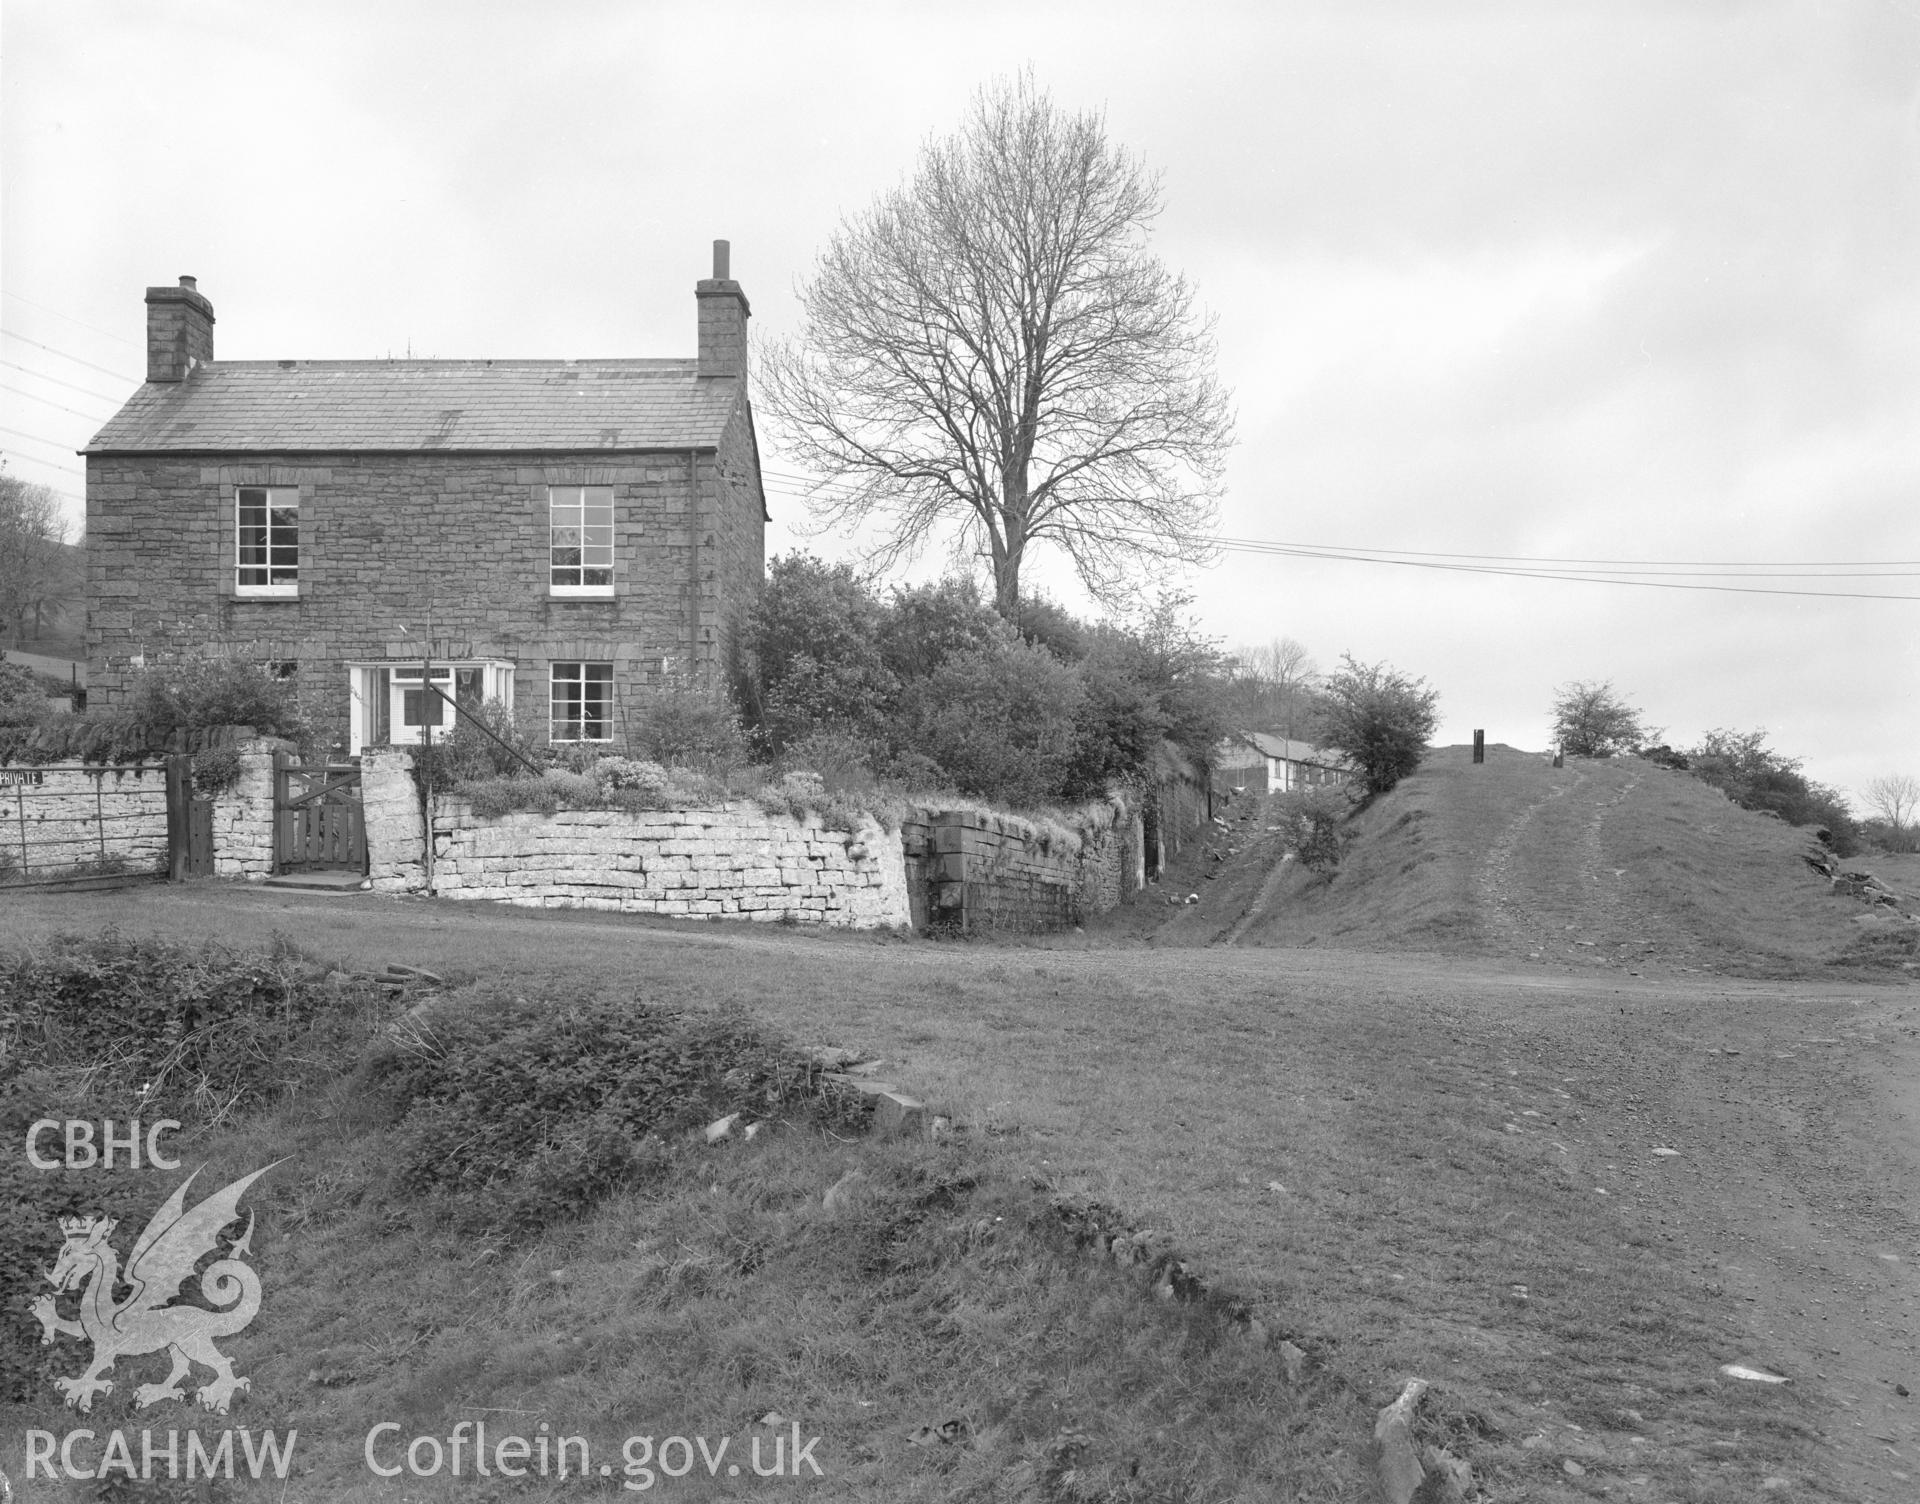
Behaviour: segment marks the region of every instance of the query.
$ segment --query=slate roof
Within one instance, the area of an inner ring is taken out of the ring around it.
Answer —
[[[1304,742],[1284,738],[1261,732],[1243,733],[1243,739],[1253,745],[1266,757],[1292,762],[1332,767],[1345,766],[1345,760],[1341,754],[1321,749]]]
[[[458,360],[209,362],[178,383],[145,383],[86,447],[85,453],[214,451],[501,451],[686,449],[715,447],[741,393],[738,377],[699,377],[692,358],[566,361]]]

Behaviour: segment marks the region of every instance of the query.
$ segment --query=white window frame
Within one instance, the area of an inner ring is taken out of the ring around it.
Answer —
[[[615,664],[602,660],[566,660],[552,662],[549,666],[548,727],[550,743],[599,745],[614,741],[615,701]],[[579,677],[572,682],[579,687],[582,712],[578,719],[582,734],[569,737],[557,734],[562,719],[558,713],[563,670],[579,670]],[[601,718],[602,734],[594,737],[586,734],[588,719],[584,712],[586,698],[587,670],[605,668],[605,707]]]
[[[234,584],[236,597],[252,599],[291,599],[299,596],[299,522],[300,488],[296,486],[236,486],[233,493],[234,557]],[[244,552],[250,547],[260,547],[244,540],[242,513],[245,497],[256,493],[264,498],[267,560],[263,563],[243,563]],[[276,548],[286,548],[287,544],[277,542],[273,516],[275,509],[290,506],[294,514],[292,533],[293,564],[274,564],[273,555]],[[243,576],[252,571],[264,571],[268,577],[265,583],[244,581]],[[274,576],[284,572],[292,577],[278,580]]]
[[[582,485],[548,485],[548,589],[553,598],[607,599],[615,595],[615,515],[614,486]],[[606,540],[601,543],[588,543],[587,508],[601,506],[600,496],[604,494]],[[561,508],[570,506],[579,521],[570,523],[558,520]],[[586,583],[587,573],[605,571],[605,582]],[[568,570],[575,572],[576,582],[560,583],[555,577]],[[563,564],[558,561],[563,552],[575,552],[577,563]],[[578,535],[571,541],[561,541],[568,531]],[[594,563],[587,562],[590,550],[595,556]]]
[[[420,660],[387,660],[349,664],[350,755],[360,755],[370,743],[370,729],[377,719],[372,712],[384,698],[388,735],[384,744],[400,746],[421,745],[423,728],[403,725],[404,691],[420,683]],[[511,709],[514,698],[514,663],[503,659],[435,660],[434,682],[453,695],[460,671],[479,672],[482,703],[496,699]],[[442,705],[443,719],[435,728],[436,739],[451,732],[458,720],[458,707]]]
[[[409,693],[423,694],[422,707],[430,703],[437,712],[431,724],[436,735],[443,739],[453,731],[458,710],[437,697],[427,696],[421,686],[425,670],[420,663],[396,662],[390,666],[388,681],[390,744],[397,746],[421,744],[425,738],[426,723],[409,727],[404,720],[405,703]],[[452,699],[456,680],[454,665],[448,662],[437,662],[432,665],[432,684]]]

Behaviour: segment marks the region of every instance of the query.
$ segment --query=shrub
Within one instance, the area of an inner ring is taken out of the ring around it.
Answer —
[[[153,937],[132,939],[110,930],[95,937],[62,936],[43,946],[0,954],[0,1058],[27,1066],[86,1072],[98,1088],[137,1092],[148,1102],[182,1110],[246,1107],[304,1079],[285,1047],[342,1007],[340,996],[306,977],[298,963],[285,956],[243,954],[215,946],[193,949]]]
[[[495,818],[514,812],[527,811],[552,814],[563,806],[560,788],[546,778],[502,778],[478,780],[460,785],[457,792],[469,801],[474,813],[482,817]]]
[[[903,750],[888,758],[881,770],[886,779],[895,786],[913,795],[932,796],[952,787],[953,779],[933,758],[915,750]]]
[[[435,737],[431,747],[417,746],[411,749],[416,781],[423,780],[429,769],[436,788],[494,779],[528,776],[528,763],[539,768],[552,760],[552,749],[545,743],[545,721],[530,712],[507,706],[503,701],[494,698],[479,705],[462,706],[450,733]]]
[[[192,778],[195,791],[206,796],[217,796],[230,790],[237,785],[241,772],[239,754],[231,748],[217,748],[194,756]]]
[[[910,747],[943,767],[963,793],[1018,806],[1035,805],[1057,797],[1073,754],[1075,725],[1085,693],[1075,673],[1045,650],[1017,640],[990,651],[973,650],[954,655],[911,691],[904,713]]]
[[[133,675],[126,687],[122,704],[112,715],[147,734],[145,745],[156,750],[165,746],[176,731],[193,731],[232,725],[248,725],[259,733],[303,742],[309,734],[292,681],[276,678],[265,666],[232,656],[215,656],[150,667]]]
[[[860,1104],[824,1081],[821,1065],[736,1015],[680,1014],[639,1000],[571,1002],[493,996],[427,1015],[414,1037],[399,1036],[374,1057],[370,1077],[400,1112],[392,1160],[394,1188],[404,1196],[447,1196],[457,1217],[490,1230],[519,1233],[583,1213],[609,1193],[644,1182],[667,1162],[673,1136],[736,1111],[757,1119],[784,1115],[832,1125],[857,1122]]]
[[[827,565],[811,556],[797,553],[774,559],[745,631],[748,656],[756,668],[749,720],[761,751],[774,756],[815,731],[829,729],[864,738],[877,737],[885,727],[897,684],[879,649],[885,606],[846,564]]]
[[[1437,722],[1437,693],[1421,679],[1411,678],[1383,664],[1361,664],[1346,653],[1340,670],[1326,679],[1318,738],[1325,747],[1344,753],[1360,771],[1367,796],[1382,794],[1417,769]]]
[[[1155,749],[1167,730],[1167,721],[1150,688],[1116,663],[1094,659],[1082,665],[1079,674],[1083,695],[1073,729],[1073,744],[1060,791],[1069,800],[1101,796],[1112,784],[1137,779],[1151,761]]]
[[[673,683],[649,693],[639,704],[636,723],[628,728],[627,750],[634,755],[660,764],[728,774],[750,761],[749,743],[738,713],[725,691],[684,683]]]
[[[1311,872],[1329,872],[1337,868],[1354,833],[1345,825],[1354,808],[1352,800],[1342,786],[1323,786],[1284,792],[1272,801],[1273,818],[1295,858]]]
[[[784,768],[807,771],[818,778],[824,790],[843,791],[870,791],[878,785],[871,762],[872,750],[868,743],[842,732],[818,731],[793,744],[780,761]]]
[[[39,675],[17,664],[0,660],[0,706],[18,706],[32,710],[44,709],[46,696]]]
[[[669,788],[668,771],[657,762],[620,757],[609,757],[598,760],[592,769],[592,777],[607,790],[632,792],[663,797]]]
[[[962,652],[985,650],[1005,641],[1013,631],[992,606],[982,600],[977,583],[969,577],[949,577],[933,584],[896,589],[881,618],[877,644],[884,667],[900,684],[927,677],[949,659]]]
[[[1567,755],[1603,758],[1642,747],[1659,736],[1659,729],[1646,727],[1639,712],[1614,691],[1610,682],[1575,681],[1557,689],[1552,707],[1554,740]]]
[[[382,1000],[359,988],[337,991],[324,986],[290,955],[236,953],[217,946],[193,948],[110,933],[61,937],[39,946],[0,953],[0,1134],[10,1151],[0,1157],[0,1402],[44,1394],[55,1365],[66,1366],[72,1355],[38,1345],[38,1325],[25,1314],[29,1296],[48,1290],[42,1273],[58,1237],[53,1218],[103,1212],[138,1228],[153,1210],[151,1180],[143,1171],[37,1170],[21,1151],[28,1126],[37,1119],[178,1118],[189,1133],[325,1078],[364,1047],[376,1025]]]
[[[1792,825],[1817,827],[1825,832],[1823,839],[1841,855],[1854,855],[1861,847],[1858,827],[1844,794],[1803,777],[1800,760],[1787,757],[1766,746],[1764,728],[1746,732],[1717,729],[1708,732],[1699,746],[1687,750],[1690,771],[1743,808],[1773,814]]]
[[[559,768],[549,768],[543,773],[541,781],[552,787],[562,808],[592,808],[601,804],[603,791],[599,782],[586,774]]]
[[[29,699],[0,704],[0,761],[78,757],[91,762],[131,761],[170,750],[177,738],[221,727],[245,725],[259,733],[306,743],[311,737],[292,682],[274,677],[264,666],[231,656],[215,656],[146,668],[130,676],[121,700],[112,710],[80,715],[50,709]]]

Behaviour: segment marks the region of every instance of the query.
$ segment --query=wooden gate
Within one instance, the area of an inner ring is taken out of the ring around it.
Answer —
[[[274,768],[276,872],[325,868],[367,872],[368,860],[359,766],[355,763],[326,763],[310,766],[295,762],[287,753],[275,753]]]
[[[185,754],[173,754],[167,758],[168,877],[173,881],[213,875],[212,798],[195,793],[192,777],[192,757]]]

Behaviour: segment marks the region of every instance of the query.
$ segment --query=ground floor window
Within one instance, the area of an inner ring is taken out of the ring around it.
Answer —
[[[613,734],[613,665],[609,663],[581,662],[556,662],[551,665],[550,736],[551,741],[609,741]]]
[[[437,739],[452,731],[461,713],[490,701],[513,705],[513,664],[497,660],[434,662],[430,669],[421,661],[350,665],[351,753],[357,755],[368,745],[419,745],[430,734]]]

